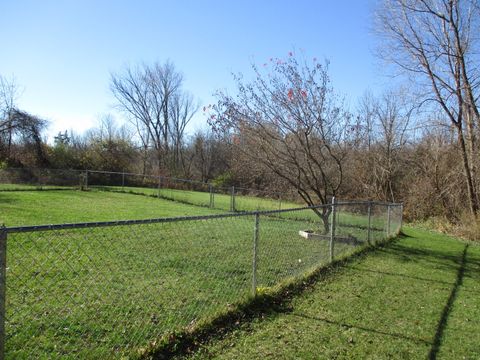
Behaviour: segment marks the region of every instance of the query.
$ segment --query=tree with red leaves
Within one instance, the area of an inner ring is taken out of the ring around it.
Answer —
[[[315,61],[309,63],[304,60],[299,61],[293,53],[285,59],[274,59],[267,68],[259,69],[256,65],[252,65],[256,80],[246,83],[241,75],[235,76],[238,91],[234,97],[221,92],[217,93],[218,102],[211,108],[218,116],[209,118],[209,123],[213,129],[223,133],[230,132],[242,139],[233,145],[256,161],[260,161],[273,172],[294,187],[306,204],[310,206],[329,203],[332,196],[336,195],[342,183],[343,177],[342,167],[348,141],[348,126],[351,116],[344,108],[342,100],[333,92],[328,74],[328,61],[323,65]],[[325,231],[329,230],[330,207],[314,210],[323,220]]]

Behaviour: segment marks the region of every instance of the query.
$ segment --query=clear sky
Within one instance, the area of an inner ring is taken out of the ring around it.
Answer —
[[[250,73],[250,63],[262,64],[270,57],[286,57],[290,50],[303,51],[307,57],[326,58],[330,60],[330,72],[334,88],[346,96],[352,106],[366,89],[377,89],[386,81],[378,70],[378,64],[372,53],[375,46],[375,38],[370,32],[373,0],[237,0],[210,1],[164,0],[0,0],[0,75],[14,78],[24,89],[18,104],[21,109],[51,121],[49,136],[69,128],[79,132],[95,125],[102,114],[113,113],[120,122],[121,118],[113,109],[114,100],[109,89],[110,73],[119,71],[129,64],[163,62],[170,59],[185,78],[185,87],[204,105],[214,102],[212,95],[216,89],[233,89],[232,72]],[[191,127],[191,131],[205,125],[206,119],[200,112]]]

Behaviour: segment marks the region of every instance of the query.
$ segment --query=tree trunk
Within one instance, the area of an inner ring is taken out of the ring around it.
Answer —
[[[458,139],[460,146],[462,156],[464,171],[465,178],[467,183],[467,188],[469,200],[469,205],[471,213],[476,216],[479,210],[477,193],[472,176],[467,150],[463,133],[461,125],[457,127],[458,135]]]

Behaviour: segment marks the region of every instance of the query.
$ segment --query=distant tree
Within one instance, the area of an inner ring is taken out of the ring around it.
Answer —
[[[170,123],[170,135],[173,151],[172,165],[177,171],[186,169],[187,164],[186,164],[183,152],[185,136],[185,131],[187,126],[196,112],[198,111],[199,106],[194,103],[193,96],[185,92],[177,93],[172,96],[171,105],[169,109],[170,113],[169,119]]]
[[[111,90],[118,103],[118,108],[126,114],[137,130],[140,139],[145,150],[151,147],[156,151],[158,172],[169,168],[173,146],[175,154],[180,147],[185,127],[196,110],[190,97],[182,91],[183,77],[175,68],[171,61],[164,64],[155,63],[151,66],[146,65],[129,68],[118,74],[111,74]]]
[[[128,130],[123,126],[117,125],[113,116],[108,114],[101,117],[99,126],[88,130],[85,135],[85,141],[88,150],[86,154],[90,167],[94,169],[118,172],[125,171],[131,168],[136,158],[136,152],[132,137]]]
[[[457,145],[460,149],[469,207],[472,214],[477,214],[479,210],[479,197],[477,184],[478,132],[480,117],[478,104],[479,92],[479,70],[478,55],[480,39],[477,35],[480,29],[480,8],[477,0],[383,0],[376,14],[377,29],[382,39],[382,45],[379,55],[397,66],[401,73],[407,74],[421,93],[421,102],[434,102],[445,114],[456,131]]]
[[[31,152],[35,163],[30,165],[47,165],[48,161],[44,148],[41,136],[42,131],[47,127],[47,121],[23,111],[14,108],[9,111],[7,119],[4,122],[6,125],[4,134],[7,134],[8,141],[16,141],[17,145],[23,146],[25,152]],[[12,159],[11,144],[7,149],[6,156],[7,159]],[[24,158],[27,154],[23,154]],[[1,128],[0,133],[2,133]]]
[[[81,159],[84,158],[84,148],[78,145],[78,137],[72,132],[69,133],[66,129],[64,132],[59,132],[54,138],[54,145],[49,147],[49,160],[52,166],[52,167],[62,169],[81,169],[86,167],[81,165]]]
[[[66,129],[63,133],[61,132],[58,133],[54,138],[54,142],[55,146],[64,146],[69,144],[70,142],[70,138]]]
[[[356,154],[356,164],[352,177],[361,184],[362,189],[367,197],[384,201],[398,201],[402,177],[402,171],[405,166],[404,151],[408,143],[408,128],[412,122],[412,115],[414,108],[403,90],[390,90],[385,92],[378,98],[367,92],[360,100],[358,111],[357,138],[356,146],[353,150]]]
[[[16,102],[19,96],[20,91],[19,87],[14,78],[9,79],[0,75],[0,146],[4,157],[8,158],[10,156],[15,126],[13,123],[13,112],[16,107]]]
[[[299,61],[291,52],[287,60],[271,59],[269,63],[264,65],[265,71],[260,70],[256,65],[252,65],[255,80],[246,83],[241,75],[235,77],[237,85],[237,95],[233,97],[221,92],[217,94],[218,102],[213,108],[214,113],[210,115],[209,122],[214,129],[222,131],[230,130],[233,144],[238,149],[248,149],[245,154],[256,161],[260,162],[278,176],[293,186],[307,205],[327,204],[337,193],[343,181],[343,162],[346,155],[345,147],[349,133],[350,114],[345,110],[342,102],[331,89],[327,63],[323,65],[314,60],[311,65],[304,60]],[[330,207],[314,210],[323,220],[325,231],[329,231],[329,221]]]
[[[463,169],[458,147],[450,129],[446,127],[427,127],[417,143],[408,152],[408,167],[410,175],[406,179],[403,189],[406,202],[405,215],[408,219],[423,219],[435,216],[443,216],[451,222],[458,222],[465,207],[464,201],[465,193],[464,178],[458,175]]]
[[[208,182],[231,169],[231,148],[226,139],[207,130],[202,130],[196,132],[191,138],[188,144],[186,154],[189,160],[188,162],[189,165],[187,174],[204,182]]]

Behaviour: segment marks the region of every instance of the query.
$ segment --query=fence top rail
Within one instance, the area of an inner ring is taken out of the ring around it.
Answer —
[[[62,169],[58,168],[59,169],[51,168],[30,167],[21,168],[17,167],[10,167],[6,168],[0,169],[0,172],[18,171],[22,171],[26,172],[31,171],[35,171],[56,172],[75,172],[80,173],[85,172],[85,170],[77,169],[69,169],[71,168],[66,169]]]
[[[171,217],[131,220],[121,220],[113,221],[93,222],[73,223],[53,224],[35,225],[27,226],[1,227],[0,232],[15,233],[27,232],[46,231],[69,229],[91,228],[98,227],[109,227],[127,225],[152,224],[155,223],[167,223],[183,221],[192,221],[217,219],[248,216],[277,214],[289,212],[297,212],[307,210],[319,209],[332,206],[330,204],[321,204],[323,205],[310,206],[277,210],[249,211],[220,214],[193,216]],[[337,205],[352,205],[365,204],[365,202],[360,202],[341,202],[335,204]]]
[[[9,233],[28,232],[68,229],[82,228],[103,227],[141,224],[164,223],[183,221],[205,220],[238,217],[260,215],[265,215],[288,212],[322,208],[331,205],[318,205],[311,207],[306,207],[287,209],[259,211],[249,211],[229,213],[208,215],[173,217],[157,218],[133,220],[120,220],[114,221],[94,222],[72,223],[56,224],[36,225],[28,226],[6,227],[0,228],[0,229]]]
[[[160,175],[144,174],[135,173],[127,172],[103,171],[104,170],[93,170],[88,169],[84,170],[81,170],[84,172],[100,174],[121,175],[134,176],[148,178],[165,180],[169,180],[188,183],[193,183],[205,185],[209,185],[209,183],[191,179],[185,179],[179,178]]]
[[[44,171],[58,171],[84,173],[91,173],[104,174],[133,176],[156,179],[157,180],[166,180],[203,185],[211,188],[211,190],[223,190],[226,192],[230,192],[233,188],[240,191],[242,190],[246,191],[250,191],[254,193],[264,193],[272,195],[281,195],[285,194],[281,192],[269,191],[258,189],[254,189],[237,186],[233,187],[216,186],[210,182],[206,182],[192,179],[185,179],[160,175],[147,174],[143,174],[128,172],[84,169],[85,170],[75,169],[59,169],[39,168],[33,167],[31,168],[14,168],[0,169],[0,171],[7,171],[11,170],[18,171],[39,170]],[[389,205],[392,206],[400,206],[404,203],[394,203],[374,201],[365,200],[361,201],[358,200],[354,201],[337,201],[336,204],[340,205],[365,204],[371,203],[372,205],[385,206]]]
[[[404,204],[402,203],[395,203],[376,201],[361,200],[357,200],[355,201],[337,201],[336,200],[335,205],[368,205],[368,204],[380,206],[391,206],[396,207],[401,206]]]

